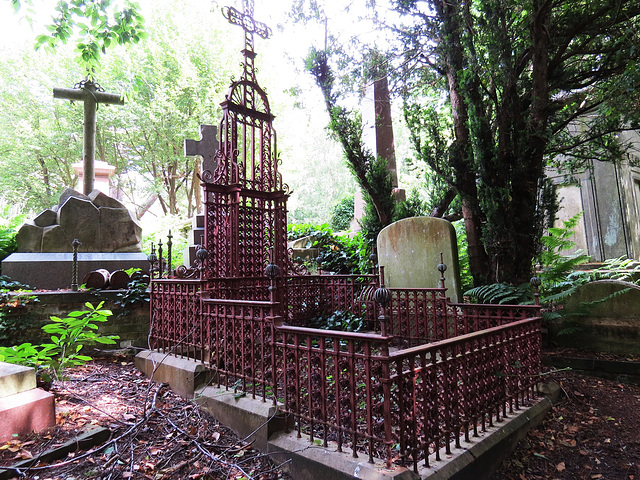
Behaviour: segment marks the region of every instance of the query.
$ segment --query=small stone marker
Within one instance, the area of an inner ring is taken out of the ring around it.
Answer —
[[[447,289],[447,295],[453,303],[461,301],[458,254],[455,229],[449,221],[432,217],[413,217],[401,220],[386,227],[379,233],[377,241],[378,257],[378,263],[385,267],[386,286],[392,288],[436,288],[440,286],[441,273],[436,269],[442,252],[444,261],[447,268],[445,275],[445,285]]]
[[[215,160],[215,156],[219,146],[217,138],[217,127],[212,125],[200,125],[201,140],[184,139],[184,156],[192,156],[199,155],[203,157],[202,172],[208,171],[212,173],[214,172],[217,166],[217,162]]]

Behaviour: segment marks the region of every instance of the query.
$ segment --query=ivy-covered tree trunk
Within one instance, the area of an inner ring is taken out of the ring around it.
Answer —
[[[379,222],[379,227],[385,227],[393,221],[394,204],[392,179],[385,160],[380,157],[376,158],[364,145],[362,138],[362,122],[360,116],[349,111],[337,104],[337,95],[333,89],[334,78],[328,63],[328,56],[326,51],[318,51],[314,49],[310,53],[307,59],[307,70],[313,75],[316,82],[321,89],[330,118],[329,127],[342,145],[348,166],[373,207]],[[377,235],[377,231],[368,233]]]

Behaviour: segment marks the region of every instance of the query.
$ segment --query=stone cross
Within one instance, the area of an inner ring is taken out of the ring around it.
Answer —
[[[202,168],[202,172],[209,171],[213,174],[217,166],[214,158],[219,146],[217,138],[217,127],[212,125],[200,125],[201,140],[184,139],[184,152],[185,156],[190,156],[199,155],[203,157]]]
[[[266,24],[254,20],[253,16],[254,12],[254,4],[253,0],[243,0],[244,11],[240,12],[233,7],[223,7],[222,11],[225,18],[232,24],[241,26],[244,30],[245,34],[245,49],[242,51],[245,56],[245,78],[254,79],[254,73],[253,62],[255,55],[253,48],[253,38],[254,33],[265,39],[271,35],[271,30]]]
[[[98,103],[124,105],[124,98],[118,94],[105,93],[103,89],[97,84],[91,81],[84,81],[77,84],[73,89],[59,88],[53,88],[53,94],[54,98],[73,100],[78,100],[84,102],[83,150],[83,193],[88,196],[94,188],[95,132],[96,134],[96,114]]]

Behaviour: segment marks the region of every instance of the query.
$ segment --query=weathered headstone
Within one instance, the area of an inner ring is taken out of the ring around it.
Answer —
[[[201,140],[184,139],[184,156],[192,156],[199,155],[203,157],[202,168],[203,172],[208,171],[212,173],[216,170],[216,166],[215,156],[219,146],[217,138],[217,127],[204,124],[200,126]]]
[[[377,241],[378,255],[378,263],[385,267],[385,279],[387,287],[422,288],[432,288],[439,287],[441,275],[437,268],[440,263],[440,253],[443,254],[444,264],[448,267],[445,273],[447,292],[447,296],[454,302],[459,302],[462,297],[460,292],[459,263],[455,230],[449,221],[432,217],[413,217],[398,221],[386,227],[379,233]]]

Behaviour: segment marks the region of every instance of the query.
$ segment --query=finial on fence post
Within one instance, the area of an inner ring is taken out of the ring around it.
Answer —
[[[280,269],[278,265],[274,263],[274,250],[272,246],[270,249],[270,259],[269,263],[265,269],[265,273],[269,278],[270,282],[270,286],[268,287],[270,302],[275,302],[275,294],[276,288],[275,280],[280,274]]]
[[[380,314],[378,318],[380,323],[381,333],[382,336],[387,336],[387,327],[386,323],[389,318],[386,314],[385,306],[391,301],[391,294],[389,290],[385,287],[384,280],[384,266],[379,266],[380,276],[380,287],[376,289],[373,296],[373,300],[380,306]]]
[[[158,245],[158,270],[157,268],[158,274],[158,278],[162,278],[163,276],[164,269],[163,260],[163,253],[162,242],[163,241],[159,240]]]
[[[157,260],[157,257],[155,251],[155,246],[153,242],[151,244],[151,252],[148,257],[148,259],[150,266],[150,278],[154,278],[155,264]]]
[[[534,297],[535,305],[538,306],[540,305],[539,296],[539,287],[541,284],[541,279],[539,278],[534,269],[534,275],[530,280],[530,285],[533,287],[534,291]]]
[[[72,291],[78,291],[78,249],[82,244],[76,237],[72,242],[73,252],[72,275],[72,286],[71,284]]]
[[[445,289],[445,278],[444,273],[447,269],[447,267],[444,261],[443,257],[443,253],[441,251],[440,256],[440,264],[437,265],[437,269],[441,274],[440,283],[440,287],[441,289]]]
[[[171,277],[171,273],[172,267],[171,269],[172,261],[172,236],[171,231],[170,229],[168,233],[167,248],[167,277]]]
[[[205,263],[209,255],[208,250],[202,245],[198,245],[195,254],[197,266],[199,270],[200,274],[200,280],[204,280]]]
[[[370,254],[369,259],[372,265],[372,274],[375,275],[378,273],[378,264],[377,266],[378,261],[378,257],[376,248],[375,245],[372,249],[372,253]]]

